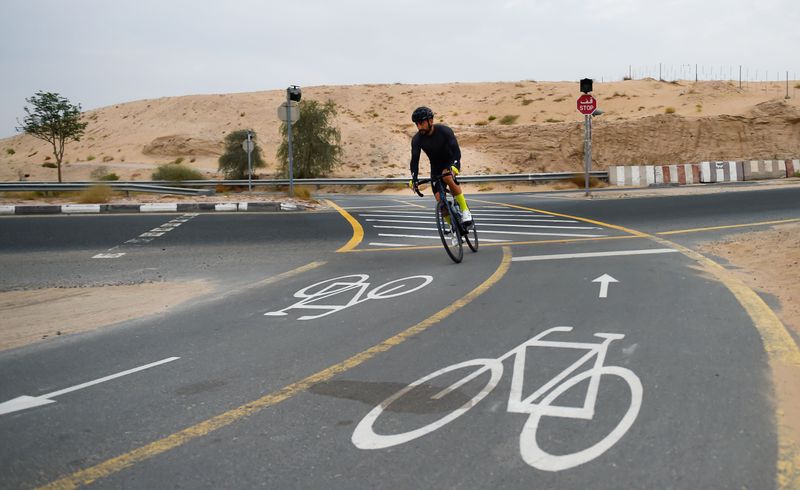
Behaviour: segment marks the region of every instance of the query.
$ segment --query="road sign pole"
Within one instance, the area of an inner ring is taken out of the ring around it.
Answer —
[[[291,106],[290,93],[287,91],[287,106],[288,150],[289,176],[289,196],[292,197],[294,196],[293,187],[293,161],[292,138],[292,129]]]
[[[248,130],[247,135],[247,146],[248,168],[248,192],[252,193],[252,167],[251,160],[252,146],[251,131]]]
[[[585,182],[585,195],[589,197],[589,176],[591,161],[591,115],[585,115],[584,134],[584,160]]]

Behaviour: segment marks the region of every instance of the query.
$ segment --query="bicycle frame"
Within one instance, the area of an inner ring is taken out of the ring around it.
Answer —
[[[439,195],[439,202],[444,202],[448,213],[451,217],[455,216],[457,225],[462,228],[461,217],[461,213],[454,204],[453,201],[447,198],[449,195],[453,195],[449,192],[448,186],[444,183],[444,178],[448,175],[452,175],[453,179],[456,179],[455,175],[447,174],[431,178],[418,180],[418,184],[423,184],[430,183],[434,193]],[[417,190],[417,194],[423,198],[423,194]]]
[[[495,366],[499,365],[502,371],[502,362],[511,357],[515,357],[507,411],[513,413],[528,413],[539,412],[543,415],[554,415],[573,418],[592,419],[601,375],[600,369],[603,365],[610,343],[614,340],[625,338],[623,334],[598,333],[594,336],[605,339],[600,343],[547,341],[541,339],[554,332],[571,332],[573,327],[559,326],[547,330],[537,335],[498,358],[492,360]],[[586,354],[545,383],[532,394],[523,400],[522,396],[526,351],[527,347],[553,347],[588,350]],[[594,365],[586,371],[592,373],[588,392],[582,407],[573,407],[555,406],[545,403],[535,403],[535,401],[559,384],[592,358],[596,357]],[[433,400],[441,398],[492,368],[487,365],[433,396]]]

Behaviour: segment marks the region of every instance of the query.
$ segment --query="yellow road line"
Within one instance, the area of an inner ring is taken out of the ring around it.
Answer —
[[[768,357],[773,377],[773,384],[777,398],[775,406],[775,418],[778,437],[778,457],[776,469],[778,488],[784,489],[794,488],[800,480],[800,440],[797,439],[796,432],[790,429],[795,421],[787,420],[785,407],[789,407],[796,402],[789,397],[790,388],[800,384],[800,349],[778,317],[760,297],[742,281],[723,267],[710,259],[690,249],[660,237],[622,227],[569,215],[554,213],[513,205],[506,206],[546,213],[619,229],[643,238],[647,238],[667,247],[676,249],[686,256],[695,261],[701,269],[717,278],[723,285],[729,289],[751,319],[761,338]]]
[[[201,437],[305,391],[315,384],[326,381],[339,374],[355,367],[437,324],[481,295],[498,282],[506,273],[510,266],[512,256],[510,248],[505,246],[500,264],[493,274],[477,287],[469,293],[428,318],[400,333],[348,359],[253,401],[126,453],[52,482],[40,488],[53,489],[68,489],[83,485],[87,485],[184,444],[196,438]]]
[[[351,215],[345,210],[330,200],[326,200],[326,203],[338,211],[351,225],[353,229],[353,235],[349,241],[343,246],[336,251],[338,252],[346,252],[353,249],[359,245],[363,238],[364,232],[360,223]]]
[[[800,217],[791,219],[759,222],[741,224],[720,226],[699,228],[669,231],[656,233],[656,235],[669,235],[689,233],[701,232],[725,229],[729,229],[747,227],[782,224],[800,221]]]

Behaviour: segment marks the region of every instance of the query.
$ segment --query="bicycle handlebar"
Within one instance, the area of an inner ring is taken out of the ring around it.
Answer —
[[[417,180],[417,186],[429,183],[433,183],[435,181],[439,181],[443,180],[443,178],[448,176],[452,176],[455,182],[457,183],[457,179],[455,175],[451,173],[447,173],[433,178],[429,178],[421,179]],[[425,196],[419,191],[418,187],[412,187],[412,188],[420,198]]]

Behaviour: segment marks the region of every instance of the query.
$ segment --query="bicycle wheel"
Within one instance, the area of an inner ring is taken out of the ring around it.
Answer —
[[[436,221],[439,234],[444,247],[447,253],[454,262],[459,263],[463,260],[463,245],[461,239],[460,226],[452,226],[445,221],[447,205],[445,196],[441,196],[440,200],[437,204],[436,209]],[[444,233],[449,230],[449,234]],[[451,223],[453,219],[451,216]]]
[[[381,449],[405,443],[421,437],[442,427],[465,413],[490,393],[497,385],[503,373],[503,363],[497,359],[474,359],[443,368],[415,381],[382,402],[370,411],[358,424],[351,437],[353,444],[360,449]],[[378,417],[393,403],[417,387],[443,374],[469,366],[482,366],[477,371],[466,376],[431,398],[438,398],[442,393],[457,389],[465,383],[470,381],[486,371],[490,370],[490,379],[486,386],[477,394],[458,408],[443,417],[416,429],[395,434],[385,435],[375,433],[373,426]]]
[[[478,243],[478,235],[473,217],[473,222],[469,226],[465,227],[464,233],[463,235],[468,245],[472,252],[477,252],[479,244]]]
[[[643,388],[639,377],[629,369],[616,366],[602,366],[602,367],[585,371],[564,381],[545,397],[540,404],[541,409],[533,411],[526,422],[520,435],[520,452],[524,461],[531,466],[544,471],[559,471],[575,467],[588,462],[600,456],[624,436],[634,422],[641,406]],[[598,370],[601,375],[610,375],[622,378],[628,385],[631,392],[631,402],[630,406],[618,424],[612,429],[610,433],[598,442],[590,447],[574,453],[559,455],[550,454],[542,449],[537,442],[536,435],[540,419],[545,416],[560,416],[555,413],[547,413],[550,404],[563,393],[585,379],[595,375]]]

